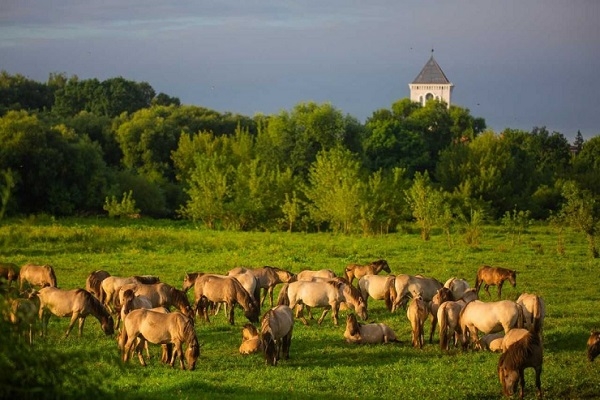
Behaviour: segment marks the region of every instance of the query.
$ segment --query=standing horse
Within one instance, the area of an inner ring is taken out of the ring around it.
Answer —
[[[363,344],[379,344],[384,343],[399,342],[395,333],[388,325],[381,323],[360,324],[357,320],[356,315],[351,313],[346,316],[346,329],[344,333],[344,337],[348,343]]]
[[[227,275],[234,275],[246,271],[251,272],[258,280],[259,286],[263,291],[264,295],[260,304],[262,307],[268,295],[270,299],[270,306],[273,307],[273,290],[277,284],[287,283],[293,280],[297,276],[289,271],[280,268],[268,266],[266,266],[259,268],[254,268],[250,269],[242,267],[237,267],[229,271]]]
[[[380,259],[370,263],[366,265],[352,264],[347,265],[344,271],[344,276],[349,283],[352,284],[355,277],[358,280],[367,274],[376,275],[383,271],[387,272],[388,274],[392,272],[386,260]]]
[[[407,309],[407,317],[411,324],[411,335],[413,347],[417,347],[422,348],[424,343],[424,324],[428,316],[428,310],[425,301],[420,297],[414,297],[411,301]]]
[[[292,338],[294,321],[293,313],[290,307],[283,305],[278,305],[265,313],[261,320],[261,325],[260,338],[264,355],[267,365],[275,366],[280,358],[289,359],[289,352]]]
[[[185,292],[165,283],[160,282],[150,284],[136,283],[123,285],[119,291],[119,304],[122,304],[122,299],[123,295],[126,290],[132,290],[136,296],[144,296],[149,299],[152,304],[152,307],[164,307],[168,308],[173,307],[177,309],[186,316],[193,318],[194,314],[188,298]]]
[[[545,316],[545,303],[543,299],[535,294],[524,293],[519,296],[516,302],[522,305],[523,309],[524,317],[524,323],[526,328],[532,331],[537,319],[541,333],[543,328],[543,324]]]
[[[102,280],[100,294],[99,300],[110,310],[108,311],[113,312],[113,304],[120,288],[124,285],[136,283],[149,284],[161,282],[159,278],[155,276],[135,276],[127,277],[109,276]]]
[[[438,291],[443,286],[440,282],[433,278],[428,278],[421,275],[412,275],[402,274],[396,276],[394,284],[395,298],[392,307],[392,313],[399,307],[404,307],[409,298],[414,297],[421,296],[425,302],[430,302]]]
[[[97,318],[101,325],[102,329],[106,335],[112,335],[114,332],[114,321],[107,309],[103,306],[101,302],[88,292],[83,289],[64,290],[53,287],[45,287],[39,290],[38,295],[40,300],[39,317],[42,322],[42,335],[46,334],[48,322],[51,314],[61,317],[71,317],[70,323],[65,334],[67,338],[76,321],[79,320],[79,337],[82,336],[85,319],[90,314]]]
[[[539,327],[536,323],[532,332],[525,332],[524,337],[512,344],[501,354],[498,365],[498,374],[504,396],[510,397],[515,393],[520,382],[520,389],[519,396],[522,400],[524,396],[525,378],[524,370],[532,367],[535,371],[535,380],[537,397],[542,398],[541,377],[543,361],[543,348],[540,337]]]
[[[85,289],[89,292],[93,294],[96,298],[100,299],[101,293],[101,284],[104,279],[110,276],[110,273],[104,270],[96,270],[89,274],[86,280],[86,285]]]
[[[448,301],[455,301],[452,292],[449,288],[443,287],[438,290],[436,294],[432,300],[429,304],[429,311],[431,315],[431,322],[429,342],[430,344],[434,342],[433,341],[434,332],[437,326],[438,320],[437,314],[440,306],[444,303]]]
[[[451,290],[455,301],[460,300],[466,292],[470,287],[467,281],[463,279],[460,279],[453,277],[444,282],[444,287],[445,287]]]
[[[462,343],[465,350],[470,342],[474,343],[478,341],[478,332],[489,333],[495,333],[503,330],[506,334],[511,328],[523,328],[523,313],[522,306],[512,301],[504,300],[493,302],[484,302],[475,300],[468,303],[461,312],[460,318],[460,322],[463,338]]]
[[[300,272],[296,275],[296,281],[310,281],[314,278],[322,278],[331,279],[337,276],[333,270],[327,269],[323,269],[319,270],[304,270]]]
[[[19,288],[22,292],[25,282],[32,286],[49,287],[57,287],[57,281],[55,271],[51,265],[39,265],[27,264],[22,266],[19,273]]]
[[[17,265],[12,263],[0,263],[0,278],[2,278],[8,282],[8,287],[11,287],[13,281],[17,281],[19,277],[19,270]],[[0,285],[3,283],[0,279]]]
[[[368,274],[361,277],[358,282],[358,286],[362,297],[367,306],[369,296],[376,300],[384,300],[387,309],[391,312],[395,296],[395,291],[394,287],[395,281],[395,276],[391,275],[384,276]]]
[[[478,293],[482,284],[484,285],[484,289],[490,298],[489,286],[497,286],[498,295],[498,299],[501,299],[501,291],[504,281],[508,280],[514,288],[516,285],[516,271],[500,267],[492,267],[484,265],[478,269],[475,284],[475,288]]]
[[[233,277],[204,274],[196,278],[194,284],[194,293],[196,310],[204,315],[205,321],[209,323],[208,310],[209,301],[215,303],[226,302],[229,313],[228,322],[234,326],[234,308],[235,304],[239,304],[244,310],[244,314],[249,321],[254,323],[258,323],[260,313],[258,304],[240,283],[238,280]]]
[[[128,361],[130,353],[135,345],[136,351],[141,364],[147,366],[141,352],[146,341],[156,344],[173,344],[174,350],[169,364],[173,367],[178,355],[181,369],[185,369],[184,359],[183,344],[187,344],[185,356],[189,371],[194,369],[200,353],[200,348],[194,328],[193,320],[178,312],[170,313],[162,313],[144,309],[139,309],[129,312],[123,322],[123,328],[119,341],[119,347],[122,351],[124,363]]]
[[[309,325],[302,312],[304,307],[323,307],[324,309],[322,314],[318,321],[319,326],[323,321],[325,316],[331,309],[334,325],[338,326],[338,316],[340,304],[345,302],[359,314],[364,321],[368,318],[367,309],[359,291],[344,280],[336,279],[322,281],[298,281],[285,284],[282,288],[279,295],[278,304],[284,304],[292,308],[299,306],[296,313],[296,317],[300,318],[304,325]]]
[[[28,333],[28,341],[30,345],[33,345],[33,339],[36,327],[39,311],[40,302],[36,291],[31,291],[26,299],[21,297],[13,299],[10,304],[9,319],[12,324],[19,330],[26,330]]]

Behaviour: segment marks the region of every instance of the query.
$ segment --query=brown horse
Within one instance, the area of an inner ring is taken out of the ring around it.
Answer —
[[[12,263],[0,263],[0,277],[7,281],[10,288],[13,281],[17,281],[19,277],[19,270],[17,265]],[[0,279],[0,285],[2,284],[2,280]]]
[[[497,286],[498,295],[498,299],[501,299],[501,292],[504,281],[508,280],[514,288],[516,285],[516,271],[500,267],[493,267],[484,265],[478,269],[475,284],[475,288],[478,294],[482,284],[484,285],[484,289],[490,298],[489,286]]]
[[[600,353],[600,331],[592,330],[588,339],[587,344],[587,356],[589,361],[592,362]]]
[[[351,313],[346,316],[346,329],[344,333],[344,337],[348,343],[363,344],[382,344],[395,342],[399,342],[395,333],[389,326],[383,323],[378,323],[360,324],[357,319],[355,314]]]
[[[123,285],[136,283],[147,284],[157,283],[161,281],[158,277],[146,275],[140,276],[135,276],[127,277],[109,276],[102,280],[100,287],[100,301],[108,308],[110,312],[113,312],[113,307],[115,300],[118,296],[119,290]]]
[[[411,301],[407,309],[407,317],[411,324],[411,335],[413,347],[417,347],[422,348],[424,343],[424,324],[428,316],[428,310],[425,301],[420,297],[414,297]]]
[[[438,320],[437,314],[439,309],[440,305],[448,301],[454,301],[453,293],[448,287],[443,287],[438,290],[436,294],[433,298],[429,305],[429,310],[431,317],[431,324],[429,341],[430,345],[433,341],[434,332],[437,326]]]
[[[289,354],[293,332],[294,320],[293,313],[290,307],[286,305],[279,305],[265,312],[261,320],[261,327],[260,336],[262,344],[263,352],[267,365],[275,366],[280,358],[289,359]]]
[[[368,274],[375,275],[379,274],[382,270],[388,273],[391,273],[391,270],[386,260],[380,259],[370,263],[366,265],[352,264],[347,265],[344,271],[344,276],[347,281],[352,285],[354,279],[360,280],[360,278]]]
[[[242,329],[242,343],[239,348],[240,354],[251,354],[262,350],[262,345],[259,333],[257,329],[254,325],[250,323],[246,323]]]
[[[164,307],[168,308],[173,307],[175,308],[185,315],[191,318],[195,316],[188,298],[185,292],[165,283],[160,282],[158,283],[152,283],[148,284],[140,283],[127,284],[122,286],[119,291],[118,300],[118,306],[122,304],[124,292],[131,289],[136,296],[144,296],[149,299],[152,304],[152,307]]]
[[[519,397],[522,399],[524,395],[525,379],[524,369],[532,367],[535,371],[535,378],[536,392],[538,397],[542,398],[541,378],[543,359],[543,348],[540,337],[539,327],[536,322],[536,326],[532,332],[526,331],[524,337],[512,344],[501,354],[498,365],[498,374],[504,396],[510,397],[515,393],[520,382],[520,390]]]
[[[48,286],[53,287],[57,287],[57,281],[55,271],[51,265],[39,265],[27,264],[22,266],[19,275],[19,288],[21,292],[26,282],[27,283],[32,286],[46,287]]]
[[[194,283],[194,293],[196,309],[197,313],[202,313],[206,322],[210,322],[208,314],[208,307],[210,302],[215,304],[223,302],[227,304],[229,315],[228,320],[231,325],[234,325],[234,308],[235,304],[239,304],[244,310],[244,314],[249,321],[258,324],[260,311],[258,304],[240,283],[238,280],[233,277],[205,274],[197,277]]]
[[[101,284],[104,279],[110,276],[110,273],[104,270],[96,270],[89,274],[86,280],[86,285],[85,289],[89,292],[93,294],[96,298],[100,299],[101,293]]]
[[[40,299],[39,317],[42,322],[42,335],[46,334],[48,322],[51,314],[61,317],[71,317],[70,323],[65,334],[67,338],[76,321],[79,320],[79,337],[82,336],[85,319],[90,314],[97,318],[101,325],[102,329],[106,335],[112,335],[114,332],[114,321],[107,309],[103,306],[101,302],[88,292],[83,289],[64,290],[53,287],[44,287],[37,292]]]
[[[185,356],[189,371],[194,369],[200,353],[200,348],[194,328],[193,320],[178,312],[168,313],[157,312],[145,309],[139,309],[129,312],[123,322],[124,326],[119,339],[119,347],[122,351],[123,361],[127,362],[134,345],[140,362],[143,366],[147,366],[141,351],[146,341],[156,344],[173,344],[174,348],[169,364],[173,367],[177,357],[179,357],[181,370],[185,369],[183,344],[187,344]]]
[[[258,280],[259,284],[259,288],[263,289],[263,296],[260,305],[262,306],[267,298],[267,295],[270,299],[270,306],[273,307],[273,291],[277,284],[288,283],[297,277],[291,272],[280,268],[268,266],[258,268],[251,268],[237,267],[229,271],[227,275],[235,275],[247,271],[252,273]]]

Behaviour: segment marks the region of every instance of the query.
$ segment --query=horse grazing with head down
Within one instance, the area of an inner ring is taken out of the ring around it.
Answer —
[[[143,366],[147,366],[141,353],[146,341],[161,345],[173,344],[174,348],[169,363],[172,367],[179,356],[181,370],[185,369],[183,344],[187,344],[185,356],[189,371],[194,369],[200,353],[200,348],[194,328],[193,320],[178,312],[168,313],[163,313],[145,309],[138,309],[130,312],[123,321],[123,328],[119,341],[119,347],[122,351],[123,361],[127,362],[134,345],[140,362]]]
[[[229,271],[227,275],[237,275],[244,272],[248,272],[254,275],[258,280],[258,284],[259,290],[263,288],[264,295],[260,303],[261,307],[269,296],[270,300],[270,306],[273,307],[273,291],[277,284],[287,283],[295,279],[296,275],[288,271],[280,268],[268,266],[264,266],[259,268],[251,268],[237,267]],[[261,296],[257,296],[258,299]]]
[[[8,282],[8,286],[11,287],[13,281],[17,281],[19,277],[19,269],[17,265],[12,263],[0,263],[0,278],[2,278]],[[2,284],[2,280],[0,280],[0,285]]]
[[[19,290],[23,292],[23,288],[26,282],[27,283],[32,286],[46,287],[48,286],[53,287],[57,287],[57,281],[54,269],[51,265],[41,265],[27,264],[22,266],[19,273]]]
[[[110,272],[103,270],[97,270],[90,273],[86,279],[86,285],[85,289],[89,292],[93,294],[96,298],[100,299],[101,293],[101,284],[104,279],[110,276]]]
[[[363,344],[378,344],[395,342],[399,342],[395,333],[388,325],[381,323],[360,324],[357,320],[356,315],[352,313],[349,313],[346,318],[346,329],[344,333],[344,337],[348,343]]]
[[[376,275],[383,271],[387,272],[388,274],[392,272],[386,260],[380,259],[365,265],[355,264],[351,264],[347,265],[344,271],[344,277],[351,285],[356,277],[357,281],[358,280],[367,274]]]
[[[533,332],[525,331],[523,337],[506,348],[500,357],[498,365],[498,374],[504,396],[510,397],[515,393],[519,384],[520,384],[519,398],[524,398],[525,377],[524,369],[532,367],[535,371],[535,381],[537,396],[542,398],[541,378],[543,359],[543,347],[541,341],[539,327],[536,322]]]
[[[499,300],[501,297],[501,292],[503,284],[507,279],[513,287],[516,287],[516,277],[517,273],[516,271],[500,267],[493,267],[484,265],[478,269],[475,284],[475,288],[478,294],[482,284],[484,285],[484,289],[490,298],[489,286],[497,286],[498,296]]]
[[[283,305],[278,305],[265,313],[261,320],[261,328],[260,335],[263,351],[267,365],[275,366],[280,358],[289,359],[289,352],[292,338],[294,321],[293,313],[290,307]]]
[[[60,317],[71,317],[70,323],[65,334],[67,338],[76,321],[79,320],[79,336],[81,338],[86,317],[91,314],[100,322],[102,329],[106,335],[112,335],[114,332],[114,321],[107,309],[103,306],[101,302],[88,292],[83,289],[64,290],[53,287],[45,287],[39,290],[38,296],[40,300],[39,317],[42,322],[42,335],[46,334],[48,322],[51,314]]]

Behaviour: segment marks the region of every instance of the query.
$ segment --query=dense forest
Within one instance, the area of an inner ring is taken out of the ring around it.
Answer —
[[[502,220],[566,218],[593,237],[598,221],[597,199],[600,194],[600,135],[585,141],[580,133],[571,144],[563,134],[535,126],[530,132],[513,129],[496,132],[487,129],[484,118],[473,116],[467,108],[431,101],[424,106],[404,98],[393,103],[389,109],[376,109],[364,123],[327,103],[305,102],[279,114],[246,116],[219,112],[198,106],[182,105],[178,98],[154,91],[150,84],[117,77],[103,81],[51,73],[45,84],[3,71],[0,75],[0,217],[43,213],[55,216],[88,215],[136,216],[191,219],[213,229],[327,231],[372,233],[393,231],[404,221],[417,220],[425,238],[432,227],[447,229],[450,223],[470,223],[473,219]],[[576,216],[586,214],[589,224]]]

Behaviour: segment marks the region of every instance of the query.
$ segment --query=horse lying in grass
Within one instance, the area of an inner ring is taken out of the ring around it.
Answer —
[[[389,326],[383,323],[377,323],[361,324],[358,322],[355,314],[351,313],[346,316],[346,329],[344,333],[344,337],[348,343],[361,344],[382,344],[395,342],[399,342],[395,333]]]
[[[239,348],[239,353],[245,355],[254,353],[262,351],[262,344],[259,333],[257,329],[254,325],[250,323],[246,323],[242,329],[242,343]]]

